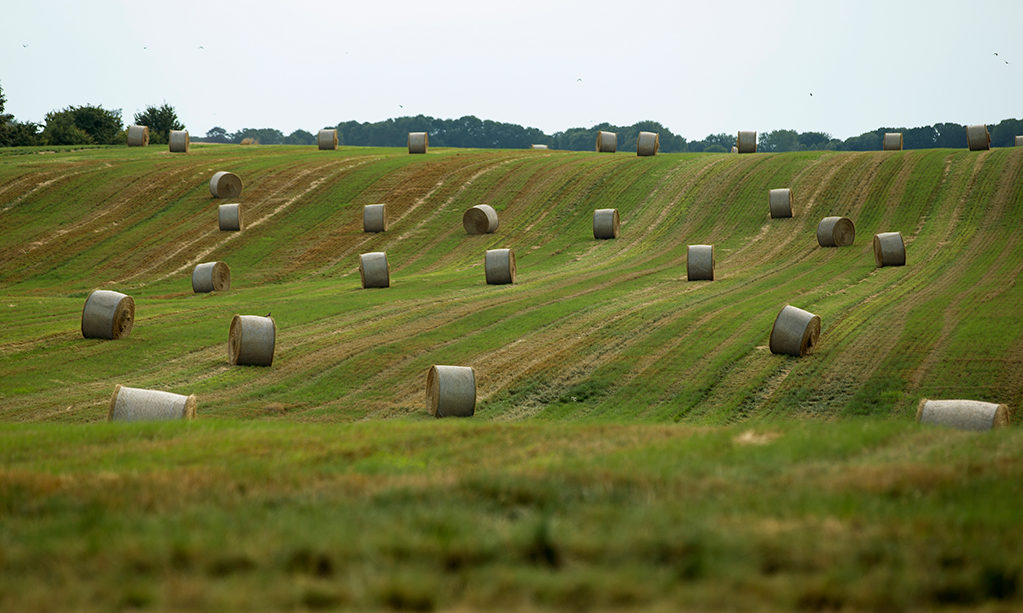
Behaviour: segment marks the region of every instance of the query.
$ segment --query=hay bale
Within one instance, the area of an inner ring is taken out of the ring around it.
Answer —
[[[606,152],[615,153],[617,146],[617,135],[615,132],[603,131],[599,131],[596,140],[596,152]]]
[[[617,209],[596,209],[593,215],[593,234],[596,239],[614,239],[619,237],[620,229],[619,215]]]
[[[1016,136],[1015,137],[1015,141],[1014,146],[1018,147],[1023,146],[1023,136],[1018,135]]]
[[[496,249],[485,251],[485,275],[487,284],[514,284],[516,272],[516,263],[514,251],[511,249]]]
[[[739,152],[739,151],[737,146],[733,146],[731,149],[730,153],[733,154],[738,154]]]
[[[106,290],[95,290],[88,297],[84,306],[81,319],[81,331],[84,338],[97,338],[115,340],[126,338],[130,335],[133,325],[135,310],[135,304],[133,298],[119,292]]]
[[[169,151],[172,153],[189,153],[190,141],[189,134],[187,130],[171,130],[169,134]]]
[[[848,246],[853,244],[855,237],[855,228],[853,222],[848,218],[837,216],[823,218],[817,227],[817,239],[819,244],[823,247],[835,247]]]
[[[659,150],[659,134],[650,132],[646,132],[640,131],[637,140],[637,156],[653,156],[657,154]]]
[[[936,400],[922,399],[919,404],[916,416],[917,422],[921,423],[941,425],[962,430],[983,431],[1010,425],[1010,416],[1008,408],[1005,404],[999,404],[970,400]]]
[[[769,200],[770,214],[771,218],[788,218],[792,217],[792,197],[790,188],[782,188],[778,189],[771,189],[769,192]]]
[[[410,132],[408,135],[408,149],[410,154],[426,154],[428,147],[428,134],[425,132]]]
[[[128,127],[127,132],[127,143],[129,147],[148,146],[149,142],[149,130],[148,126],[133,125]]]
[[[243,219],[242,210],[240,204],[223,204],[218,207],[219,230],[224,231],[241,231],[243,228]]]
[[[477,235],[491,233],[495,232],[498,228],[499,222],[496,211],[490,206],[485,204],[480,204],[468,209],[463,215],[462,221],[465,231],[471,235]]]
[[[214,291],[228,291],[230,288],[230,270],[227,264],[220,261],[197,264],[193,272],[192,279],[192,287],[194,293],[208,293]]]
[[[883,150],[890,151],[901,151],[903,148],[903,133],[900,132],[896,133],[885,133],[883,140]]]
[[[476,400],[476,387],[474,370],[470,367],[439,365],[432,365],[428,373],[426,391],[426,400],[429,413],[436,417],[470,417],[474,415]]]
[[[689,245],[687,253],[687,278],[690,281],[701,280],[714,280],[714,272],[715,262],[713,245]]]
[[[532,144],[530,149],[547,150],[548,146],[544,144]]]
[[[336,129],[325,129],[319,131],[317,135],[318,150],[336,150],[339,141]]]
[[[372,253],[361,254],[360,259],[359,270],[363,288],[389,288],[389,266],[385,252],[370,252]]]
[[[757,152],[757,131],[739,131],[737,139],[737,152],[741,154]]]
[[[371,204],[364,206],[364,232],[382,232],[386,231],[387,225],[386,208],[385,204]]]
[[[971,125],[967,127],[968,146],[970,151],[990,150],[990,135],[985,124],[979,125]]]
[[[873,247],[876,265],[878,268],[886,266],[903,266],[906,262],[906,255],[904,241],[900,232],[887,232],[874,235]]]
[[[274,358],[276,330],[275,321],[272,317],[266,316],[235,315],[232,320],[229,331],[228,354],[230,365],[271,366]]]
[[[769,338],[769,346],[772,353],[801,357],[811,354],[814,350],[820,333],[821,323],[820,317],[806,311],[786,304],[777,316]]]
[[[163,391],[135,388],[116,385],[109,403],[108,421],[148,421],[182,419],[191,419],[195,417],[196,409],[196,399],[194,395],[186,396]]]
[[[210,191],[213,197],[227,199],[238,197],[242,191],[242,183],[239,177],[231,172],[221,171],[214,174],[209,185]]]

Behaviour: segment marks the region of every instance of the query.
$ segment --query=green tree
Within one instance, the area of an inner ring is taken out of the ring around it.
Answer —
[[[290,145],[312,145],[317,144],[316,136],[307,131],[298,129],[283,139],[283,144]]]
[[[185,126],[179,121],[174,108],[165,102],[161,107],[149,106],[141,113],[135,113],[134,117],[135,125],[149,126],[150,136],[150,142],[154,144],[165,144],[169,142],[169,131],[174,130],[184,130]]]
[[[281,144],[284,139],[283,133],[278,130],[270,128],[255,129],[249,128],[245,128],[229,136],[230,140],[235,143],[241,143],[244,139],[249,138],[253,139],[260,144],[267,145],[272,145]]]
[[[100,144],[114,144],[123,136],[121,114],[121,110],[107,110],[100,106],[84,105],[79,107],[71,106],[59,111],[52,111],[46,115],[46,123],[41,137],[47,144],[56,145]]]
[[[230,136],[224,128],[216,126],[207,131],[205,138],[206,142],[223,143],[230,143]]]
[[[6,99],[0,86],[0,147],[21,146],[29,146],[41,144],[38,132],[40,126],[31,122],[17,122],[11,114],[4,114]]]
[[[769,132],[761,132],[758,136],[758,151],[769,152],[778,152],[799,151],[799,146],[798,133],[793,130],[777,130]]]

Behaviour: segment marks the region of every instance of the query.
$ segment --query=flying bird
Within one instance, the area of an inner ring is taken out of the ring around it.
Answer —
[[[199,46],[198,49],[204,49],[204,48],[203,46]]]
[[[993,54],[996,56],[998,56],[998,53],[996,52]]]
[[[22,44],[23,48],[27,48],[28,45],[26,44]]]

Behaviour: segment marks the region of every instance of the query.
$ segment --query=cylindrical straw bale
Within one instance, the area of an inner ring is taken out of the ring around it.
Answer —
[[[195,417],[196,409],[196,399],[194,395],[186,396],[163,391],[135,388],[116,385],[109,403],[108,421],[148,421],[182,419],[191,419]]]
[[[514,284],[516,272],[516,263],[514,251],[511,249],[497,249],[493,250],[487,250],[485,254],[485,275],[487,284]]]
[[[806,311],[786,304],[777,316],[769,338],[769,346],[772,353],[801,357],[811,354],[814,350],[820,333],[821,323],[820,317]]]
[[[214,197],[228,199],[238,197],[242,191],[242,183],[239,177],[231,172],[221,171],[214,174],[210,182],[210,192]]]
[[[389,266],[385,252],[371,252],[360,255],[360,259],[359,270],[363,288],[389,288]]]
[[[596,239],[614,239],[619,237],[620,229],[619,215],[617,209],[596,209],[593,215],[593,234]]]
[[[615,153],[617,146],[617,135],[615,132],[603,131],[599,131],[596,140],[596,152],[606,152]]]
[[[757,149],[757,131],[739,131],[737,139],[737,153],[756,153]]]
[[[135,310],[134,298],[118,292],[106,290],[95,290],[88,297],[83,309],[81,323],[81,331],[84,338],[96,338],[116,340],[126,338],[130,335],[133,325]]]
[[[846,217],[835,216],[822,219],[817,228],[817,240],[821,247],[839,247],[852,245],[855,238],[855,230],[854,223]]]
[[[700,280],[714,280],[714,272],[715,262],[713,245],[689,245],[687,255],[687,278],[689,281]]]
[[[385,204],[371,204],[364,206],[364,232],[382,232],[386,231],[387,225],[386,208]]]
[[[530,149],[534,149],[545,150],[549,147],[545,144],[532,144]]]
[[[189,153],[190,141],[188,130],[171,130],[169,133],[169,151],[172,153],[178,152]]]
[[[737,146],[733,146],[731,149],[730,153],[734,154],[738,154],[739,152],[738,148]]]
[[[890,151],[901,151],[903,148],[903,133],[900,132],[896,133],[885,133],[883,140],[883,150]]]
[[[230,270],[227,264],[220,261],[197,264],[193,272],[192,279],[192,284],[193,292],[198,293],[207,293],[215,291],[228,291],[230,288]]]
[[[410,132],[408,135],[408,149],[410,154],[426,154],[428,147],[428,134],[425,132]]]
[[[229,331],[228,353],[230,365],[271,366],[274,358],[276,328],[274,319],[270,317],[244,315],[235,315],[232,320]]]
[[[129,147],[142,146],[148,146],[149,142],[149,130],[148,126],[133,125],[128,127],[127,134],[127,143]]]
[[[792,200],[791,189],[787,188],[780,188],[778,189],[771,189],[769,193],[769,200],[770,214],[771,218],[788,218],[792,217]]]
[[[923,399],[919,403],[916,418],[919,423],[936,424],[963,430],[982,431],[1000,427],[1007,427],[1010,423],[1010,415],[1006,405],[970,400],[935,400]]]
[[[640,131],[637,140],[637,156],[653,156],[657,154],[659,150],[659,134],[650,132],[646,132]]]
[[[967,127],[968,146],[970,151],[990,150],[990,135],[985,124],[978,125],[971,125]]]
[[[904,241],[900,232],[887,232],[874,235],[873,246],[876,265],[878,268],[886,266],[903,266],[906,262],[906,255]]]
[[[219,229],[222,231],[241,231],[243,228],[243,218],[241,204],[226,204],[218,206]]]
[[[1023,136],[1018,135],[1016,136],[1015,137],[1015,141],[1014,146],[1018,147],[1023,146]]]
[[[337,129],[325,129],[319,131],[317,137],[318,150],[336,150],[338,143]]]
[[[468,209],[463,215],[463,226],[466,232],[471,235],[476,235],[492,233],[498,229],[499,221],[497,213],[491,206],[485,204],[481,204]]]
[[[470,367],[439,365],[432,365],[428,373],[426,392],[426,400],[429,413],[436,417],[470,417],[474,415],[476,400],[476,387],[474,370]]]

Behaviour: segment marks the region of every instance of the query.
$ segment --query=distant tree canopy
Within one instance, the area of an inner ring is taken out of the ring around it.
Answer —
[[[316,136],[307,131],[299,129],[293,132],[283,139],[283,144],[290,145],[312,145],[317,144]]]
[[[227,143],[231,142],[228,133],[223,127],[216,126],[207,131],[204,141],[206,142],[223,143]]]
[[[141,113],[136,113],[134,117],[135,125],[149,126],[150,136],[150,143],[155,144],[165,144],[169,142],[169,131],[174,130],[184,130],[185,126],[179,121],[174,108],[165,102],[161,107],[149,106]]]
[[[268,145],[273,145],[282,144],[284,140],[284,136],[282,132],[276,129],[270,128],[263,128],[257,129],[249,128],[245,128],[227,136],[230,142],[239,144],[245,139],[251,139],[259,144]]]
[[[77,107],[70,106],[63,110],[47,113],[45,126],[42,133],[42,140],[49,145],[112,144],[116,144],[123,140],[121,110],[107,110],[100,106],[85,105]]]
[[[13,115],[5,114],[5,108],[6,98],[3,93],[2,87],[0,87],[0,147],[23,146],[41,145],[39,133],[39,125],[29,122],[23,123],[16,121]]]

